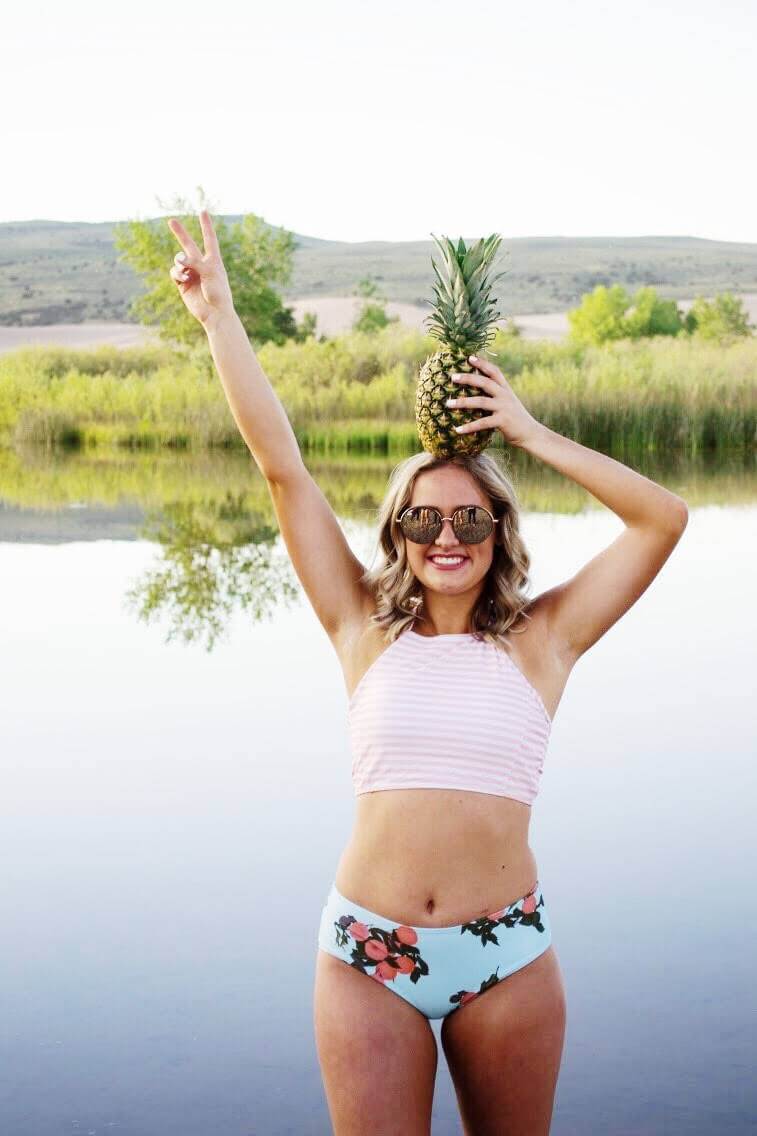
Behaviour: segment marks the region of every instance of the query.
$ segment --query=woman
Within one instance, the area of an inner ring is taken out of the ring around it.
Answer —
[[[467,1135],[549,1133],[565,1031],[565,993],[527,829],[554,716],[573,665],[646,590],[680,539],[689,515],[684,500],[616,461],[548,430],[527,412],[497,367],[479,359],[464,380],[481,388],[481,396],[456,402],[490,412],[462,429],[499,428],[508,444],[520,447],[584,487],[624,521],[624,532],[571,579],[530,601],[523,596],[530,559],[519,535],[517,505],[511,483],[489,454],[441,460],[419,453],[396,466],[379,518],[383,562],[370,574],[352,553],[328,503],[304,466],[290,423],[254,354],[236,313],[210,216],[202,211],[203,252],[177,220],[167,222],[183,248],[170,272],[189,311],[202,323],[235,421],[269,486],[281,531],[299,578],[341,661],[348,691],[357,820],[321,914],[314,999],[316,1045],[335,1134],[428,1134],[438,1054],[429,1020],[442,1017],[441,1036]]]

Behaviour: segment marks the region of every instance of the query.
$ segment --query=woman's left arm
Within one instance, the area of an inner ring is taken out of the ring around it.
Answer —
[[[475,365],[482,375],[462,375],[464,383],[474,382],[490,397],[456,399],[455,406],[476,406],[490,411],[490,416],[465,425],[461,432],[498,426],[507,441],[548,464],[583,487],[620,517],[626,529],[605,549],[590,560],[574,577],[539,596],[534,604],[546,617],[549,637],[556,652],[569,666],[586,651],[628,610],[654,580],[678,542],[688,522],[688,507],[682,498],[612,458],[561,435],[535,420],[519,401],[497,366],[476,358]]]

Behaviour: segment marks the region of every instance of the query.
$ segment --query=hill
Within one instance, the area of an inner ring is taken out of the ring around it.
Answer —
[[[502,266],[508,270],[498,294],[506,314],[562,311],[577,304],[581,296],[599,283],[620,283],[632,291],[644,284],[654,284],[663,296],[679,299],[728,289],[740,293],[757,291],[757,244],[715,241],[698,238],[657,236],[576,238],[555,236],[503,239]],[[0,223],[0,324],[7,327],[81,323],[87,321],[128,321],[128,304],[142,286],[131,269],[119,261],[112,242],[113,222],[91,223],[33,220]],[[360,278],[372,276],[387,300],[428,308],[432,295],[431,256],[438,251],[432,240],[412,242],[342,242],[297,235],[293,277],[283,296],[291,303],[303,297],[351,297]]]

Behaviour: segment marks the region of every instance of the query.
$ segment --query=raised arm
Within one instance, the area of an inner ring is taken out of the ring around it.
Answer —
[[[540,424],[536,430],[524,438],[521,447],[581,485],[620,517],[626,526],[610,545],[591,559],[570,579],[537,597],[535,607],[544,609],[550,638],[557,653],[571,665],[617,622],[643,594],[660,571],[680,539],[688,520],[688,509],[683,499],[612,458],[573,441]]]
[[[333,638],[347,626],[361,618],[371,600],[360,580],[365,568],[352,552],[330,505],[304,465],[297,440],[283,407],[259,363],[234,305],[217,238],[209,213],[203,209],[199,215],[205,250],[201,251],[184,226],[174,218],[167,223],[182,247],[170,272],[189,311],[202,324],[232,415],[257,465],[267,482],[282,535],[298,576],[322,625]]]
[[[537,597],[530,610],[543,613],[554,652],[569,666],[587,650],[632,606],[654,580],[678,542],[688,522],[688,507],[682,498],[612,458],[565,437],[536,421],[521,403],[499,369],[488,361],[474,360],[478,373],[462,375],[466,384],[476,383],[484,395],[454,400],[456,406],[486,409],[491,413],[462,426],[461,432],[498,427],[508,442],[523,449],[576,482],[618,515],[626,527],[617,538],[571,578]]]

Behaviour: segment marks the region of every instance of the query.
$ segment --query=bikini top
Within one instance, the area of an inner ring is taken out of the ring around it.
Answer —
[[[461,789],[507,797],[531,805],[537,794],[552,723],[539,694],[503,649],[470,633],[425,636],[406,628],[383,652],[363,676],[349,701],[348,723],[352,757],[352,777],[355,795],[386,789],[429,788]]]

